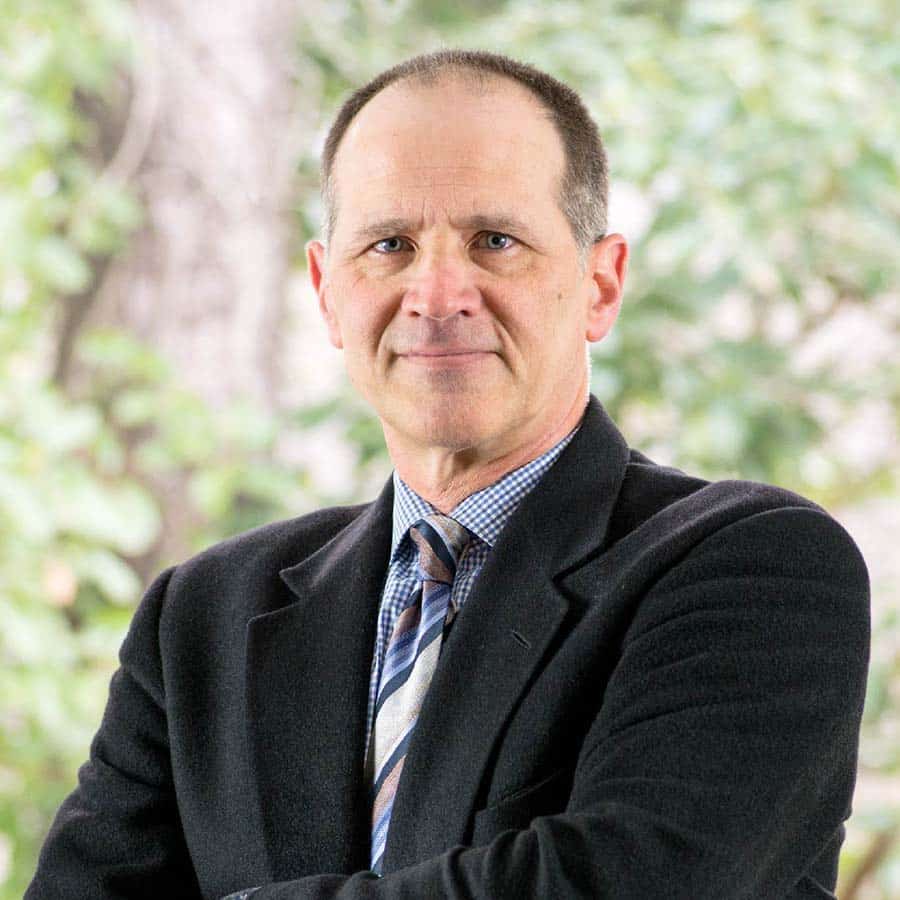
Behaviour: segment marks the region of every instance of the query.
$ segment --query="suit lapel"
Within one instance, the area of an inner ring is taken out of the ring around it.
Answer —
[[[395,799],[383,868],[385,873],[413,864],[462,842],[495,744],[505,722],[564,623],[570,605],[556,581],[585,563],[601,549],[628,458],[627,444],[599,402],[591,396],[581,429],[534,489],[523,500],[500,535],[450,633],[416,724]],[[346,528],[307,559],[279,573],[299,600],[281,609],[252,619],[248,627],[248,707],[251,756],[257,777],[265,835],[274,880],[319,873],[360,871],[369,867],[370,811],[363,762],[369,679],[378,609],[390,551],[393,487],[390,477],[378,498]]]
[[[256,772],[266,844],[274,880],[326,872],[351,872],[368,868],[369,839],[366,790],[362,771],[369,678],[379,601],[390,552],[393,486],[389,478],[379,497],[333,539],[303,561],[279,573],[297,597],[297,602],[250,620],[247,641],[247,695],[251,757]]]
[[[414,730],[394,802],[383,868],[385,873],[415,864],[465,840],[466,829],[496,741],[507,719],[563,625],[570,603],[556,585],[557,580],[587,562],[604,545],[609,519],[623,478],[629,452],[625,440],[593,395],[581,429],[534,489],[524,499],[500,535],[448,637]]]

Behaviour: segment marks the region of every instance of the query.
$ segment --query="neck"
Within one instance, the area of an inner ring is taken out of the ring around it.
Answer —
[[[442,513],[448,514],[466,497],[494,483],[508,473],[539,457],[565,437],[580,422],[585,410],[585,392],[583,388],[560,418],[545,423],[533,434],[521,435],[512,445],[493,452],[482,453],[479,447],[470,447],[460,452],[433,446],[423,453],[404,444],[399,435],[385,424],[384,431],[389,453],[399,476],[420,496]]]

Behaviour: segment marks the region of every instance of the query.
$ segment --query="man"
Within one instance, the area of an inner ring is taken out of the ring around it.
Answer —
[[[325,146],[326,243],[308,244],[309,269],[333,345],[343,348],[349,378],[379,414],[395,471],[373,503],[320,511],[241,534],[159,574],[135,614],[91,755],[47,839],[28,898],[240,897],[269,898],[828,898],[832,894],[853,788],[869,651],[869,585],[865,564],[851,538],[821,507],[790,491],[749,481],[710,482],[655,463],[628,445],[590,390],[584,348],[608,334],[619,311],[628,250],[621,234],[606,234],[606,162],[600,138],[577,95],[548,76],[502,56],[445,50],[390,69],[348,99]]]

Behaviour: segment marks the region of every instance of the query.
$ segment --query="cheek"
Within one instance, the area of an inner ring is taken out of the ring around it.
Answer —
[[[583,336],[580,332],[573,298],[565,293],[564,289],[544,290],[537,300],[521,311],[516,321],[518,325],[514,335],[519,351],[524,358],[528,369],[529,378],[542,382],[553,380],[570,367],[574,358],[581,359]]]
[[[517,311],[517,319],[519,330],[535,355],[541,358],[550,358],[558,353],[560,344],[564,343],[571,334],[574,324],[571,307],[564,292],[559,288],[544,289],[525,296],[530,298],[526,304],[519,304]]]
[[[358,351],[373,353],[389,320],[389,312],[383,298],[370,282],[360,274],[336,286],[342,298],[341,309],[341,327],[344,341]]]

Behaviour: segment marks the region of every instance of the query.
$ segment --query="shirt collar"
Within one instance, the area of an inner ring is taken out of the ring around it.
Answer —
[[[538,457],[507,473],[496,482],[466,497],[450,512],[450,516],[491,547],[519,503],[535,486],[579,430],[583,421],[583,416],[578,425],[556,444]],[[394,494],[391,557],[392,562],[398,547],[410,526],[423,517],[438,510],[404,482],[395,469],[393,473]]]

